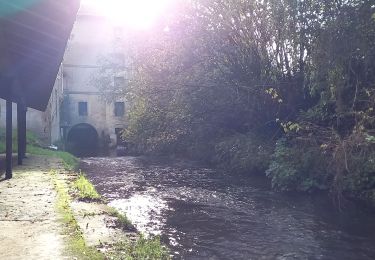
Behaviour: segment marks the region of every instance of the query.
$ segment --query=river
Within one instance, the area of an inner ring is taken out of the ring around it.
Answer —
[[[326,195],[315,196],[277,193],[271,190],[267,181],[260,177],[217,172],[192,162],[177,160],[173,161],[161,158],[133,157],[120,157],[116,158],[86,158],[82,160],[82,167],[99,192],[108,200],[110,205],[125,213],[137,228],[142,232],[149,235],[160,235],[163,242],[167,244],[175,259],[354,259],[375,259],[375,214],[349,203],[340,211]]]

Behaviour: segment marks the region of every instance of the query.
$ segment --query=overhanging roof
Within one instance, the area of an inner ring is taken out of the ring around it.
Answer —
[[[54,84],[77,13],[79,6],[79,0],[0,0],[0,98],[17,102],[23,102],[29,107],[42,111],[46,109]]]

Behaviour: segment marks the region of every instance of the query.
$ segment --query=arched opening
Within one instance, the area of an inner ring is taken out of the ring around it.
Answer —
[[[76,156],[80,157],[89,156],[96,156],[98,151],[98,135],[96,130],[93,126],[84,123],[73,126],[68,133],[67,139],[67,143],[66,147],[68,151]]]

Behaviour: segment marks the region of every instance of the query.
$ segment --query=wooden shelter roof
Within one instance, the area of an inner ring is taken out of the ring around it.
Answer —
[[[17,102],[23,102],[27,106],[42,111],[46,109],[55,81],[65,50],[79,7],[79,0],[0,0],[0,98]]]

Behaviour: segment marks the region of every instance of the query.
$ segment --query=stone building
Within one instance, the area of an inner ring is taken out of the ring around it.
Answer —
[[[120,131],[126,127],[126,103],[124,99],[113,100],[109,101],[105,99],[97,84],[93,81],[100,72],[101,65],[100,61],[102,57],[106,57],[117,53],[123,55],[120,47],[116,45],[123,32],[121,28],[115,26],[103,17],[88,9],[84,6],[81,6],[59,71],[48,107],[45,113],[30,109],[27,113],[27,127],[34,132],[47,144],[64,143],[66,149],[78,155],[94,155],[101,151],[115,147],[121,140],[119,136]],[[5,119],[5,101],[0,99],[0,127],[4,127]],[[122,72],[113,76],[108,84],[124,83],[125,78]],[[16,121],[14,117],[15,126]]]
[[[68,149],[78,150],[82,149],[93,151],[97,148],[105,149],[109,147],[113,147],[120,141],[119,136],[119,131],[126,127],[125,117],[126,103],[123,99],[109,101],[105,99],[97,84],[93,81],[100,72],[100,65],[101,58],[110,56],[116,53],[122,53],[120,47],[115,44],[122,32],[121,28],[115,26],[104,18],[84,8],[84,5],[79,11],[65,55],[62,66],[64,83],[63,100],[61,107],[61,113],[60,125],[62,129],[63,137],[66,140]],[[124,81],[124,77],[120,75],[113,75],[112,80],[107,84],[116,84],[116,81]]]

